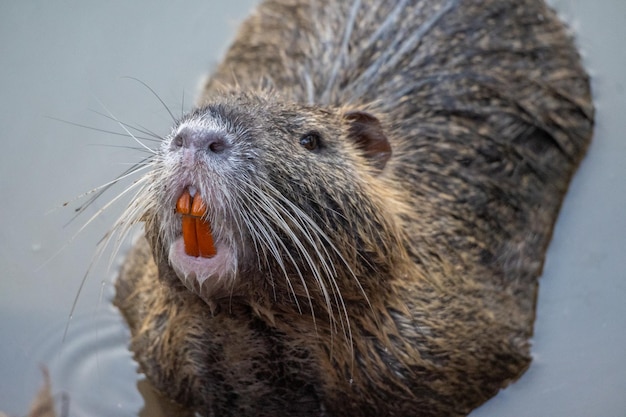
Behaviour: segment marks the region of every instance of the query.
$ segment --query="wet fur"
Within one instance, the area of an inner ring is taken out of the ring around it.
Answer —
[[[168,263],[166,245],[181,231],[171,209],[177,196],[168,186],[183,174],[167,164],[171,135],[153,159],[154,170],[143,179],[143,189],[118,227],[144,220],[147,233],[129,256],[118,281],[116,301],[134,333],[131,347],[150,381],[168,397],[206,416],[383,416],[465,416],[528,368],[538,280],[559,207],[573,172],[583,156],[591,136],[593,115],[588,79],[565,28],[540,0],[521,1],[355,2],[275,0],[263,2],[242,27],[227,56],[208,81],[197,108],[178,123],[211,119],[232,136],[238,163],[225,171],[207,167],[193,171],[207,196],[217,236],[237,249],[230,272],[218,283],[200,287],[180,279]],[[385,135],[393,154],[384,164],[359,146],[358,135]],[[320,133],[324,146],[314,153],[301,148],[297,140],[311,130]],[[372,132],[355,133],[354,111],[372,115]],[[220,176],[219,188],[209,174]]]

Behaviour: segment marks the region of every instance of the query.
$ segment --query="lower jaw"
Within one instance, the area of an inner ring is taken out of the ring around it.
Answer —
[[[187,255],[185,251],[183,238],[181,236],[170,245],[168,256],[169,262],[174,271],[183,284],[191,291],[205,299],[221,296],[225,291],[227,294],[232,287],[234,276],[235,264],[231,253],[228,248],[218,245],[216,255],[210,258],[196,257]]]

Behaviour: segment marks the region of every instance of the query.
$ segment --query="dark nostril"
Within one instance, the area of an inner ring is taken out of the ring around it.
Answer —
[[[214,153],[220,153],[224,151],[226,147],[226,146],[223,140],[219,139],[209,143],[208,147],[209,151],[210,151]]]
[[[173,142],[176,147],[182,147],[184,143],[184,140],[181,134],[178,134],[174,139],[174,141]]]
[[[218,154],[222,153],[227,149],[228,145],[227,141],[223,133],[212,131],[207,132],[203,132],[198,135],[198,139],[197,147],[200,149],[204,149],[212,153]]]

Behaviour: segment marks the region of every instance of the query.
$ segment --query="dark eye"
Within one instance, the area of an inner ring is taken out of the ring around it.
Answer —
[[[300,145],[306,149],[310,151],[316,150],[320,146],[321,138],[320,134],[316,132],[310,132],[303,135],[300,139]]]

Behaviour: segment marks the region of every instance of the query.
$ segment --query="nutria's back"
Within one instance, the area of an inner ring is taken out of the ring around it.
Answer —
[[[570,179],[590,140],[594,116],[587,77],[570,38],[552,11],[540,1],[281,1],[265,1],[244,25],[222,64],[208,81],[197,108],[179,121],[163,144],[145,189],[129,212],[145,222],[152,258],[141,242],[119,278],[117,300],[133,329],[133,350],[150,380],[170,397],[207,415],[464,415],[521,374],[530,362],[528,338],[532,335],[537,282],[558,210]],[[207,202],[208,212],[203,218],[212,226],[218,254],[215,260],[191,260],[182,250],[180,216],[173,209],[182,191],[190,188]]]

